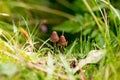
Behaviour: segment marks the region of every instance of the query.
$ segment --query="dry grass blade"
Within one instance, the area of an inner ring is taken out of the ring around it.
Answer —
[[[35,64],[29,63],[28,64],[29,66],[37,69],[44,72],[49,74],[49,72],[44,68]],[[70,78],[66,75],[65,75],[58,73],[53,73],[53,75],[62,79],[70,80],[68,79]]]
[[[20,31],[22,35],[25,39],[29,41],[30,39],[29,40],[29,36],[27,32],[28,31],[26,31],[22,28],[21,27]]]
[[[85,77],[85,75],[81,67],[80,72],[81,80],[86,80]]]

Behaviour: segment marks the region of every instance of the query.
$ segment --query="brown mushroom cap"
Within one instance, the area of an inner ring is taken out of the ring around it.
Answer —
[[[59,37],[56,31],[53,31],[51,35],[50,40],[51,42],[55,43],[59,41]]]
[[[65,37],[64,36],[63,34],[61,37],[60,35],[60,38],[58,42],[58,45],[63,46],[67,46],[67,42]]]

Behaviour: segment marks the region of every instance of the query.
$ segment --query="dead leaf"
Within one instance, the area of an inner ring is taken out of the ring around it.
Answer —
[[[94,63],[98,63],[103,57],[105,54],[105,50],[93,50],[89,52],[87,57],[86,58],[79,61],[78,66],[74,68],[74,73],[75,73],[79,70],[84,66],[88,64]]]

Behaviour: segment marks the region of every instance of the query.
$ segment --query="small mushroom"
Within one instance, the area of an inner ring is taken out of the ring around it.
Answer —
[[[50,40],[51,42],[55,43],[59,41],[59,37],[56,31],[53,31],[51,35]]]
[[[67,46],[67,42],[65,36],[63,35],[61,36],[60,37],[60,38],[58,42],[58,45],[61,46]]]
[[[53,42],[54,49],[54,53],[56,53],[57,49],[56,51],[56,44],[59,40],[59,37],[56,31],[53,31],[50,38],[50,41]]]
[[[67,46],[67,42],[65,36],[63,35],[61,36],[60,37],[60,38],[58,42],[58,45],[61,46],[60,49],[61,53],[65,52],[64,51],[64,47]]]

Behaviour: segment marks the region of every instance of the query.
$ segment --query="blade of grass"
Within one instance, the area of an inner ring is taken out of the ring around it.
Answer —
[[[104,31],[102,27],[97,18],[93,12],[87,1],[88,0],[82,0],[91,14],[93,17],[98,26],[100,31],[101,31],[102,35],[104,35]]]
[[[54,14],[65,17],[66,18],[70,19],[74,21],[76,21],[76,20],[74,16],[64,12],[54,9],[53,9],[43,6],[38,5],[40,6],[37,5],[31,5],[21,2],[10,2],[12,3],[8,3],[10,4],[13,6],[26,8],[27,9],[34,9],[46,12]],[[14,5],[12,5],[13,3]]]

